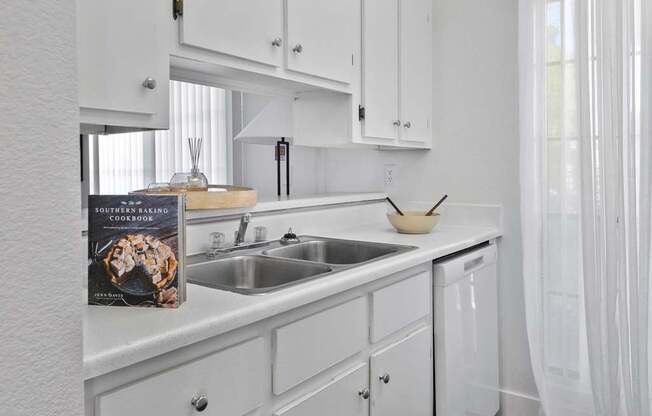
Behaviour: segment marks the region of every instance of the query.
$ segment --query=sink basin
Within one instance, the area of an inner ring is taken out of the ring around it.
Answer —
[[[302,242],[284,247],[277,241],[273,241],[233,248],[216,253],[211,257],[204,254],[197,254],[187,258],[186,274],[188,282],[208,287],[225,290],[247,295],[256,295],[263,294],[326,276],[361,265],[412,250],[417,247],[390,244],[337,239],[304,235],[299,237]]]
[[[189,282],[209,287],[227,290],[245,294],[251,294],[266,293],[305,280],[323,275],[334,270],[327,265],[323,264],[304,263],[277,258],[273,258],[257,255],[241,255],[187,266],[187,274]]]
[[[382,257],[400,251],[401,247],[384,244],[368,242],[362,242],[347,240],[326,239],[322,240],[317,239],[315,240],[305,241],[294,245],[271,249],[264,252],[265,255],[277,257],[301,260],[336,265],[349,265],[362,263]]]

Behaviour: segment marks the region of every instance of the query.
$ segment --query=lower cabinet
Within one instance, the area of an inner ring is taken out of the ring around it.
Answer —
[[[211,415],[239,416],[244,415],[261,406],[264,397],[263,386],[260,381],[265,376],[264,356],[265,358],[263,338],[256,338],[145,379],[98,396],[95,405],[95,416],[141,416],[145,415],[168,416],[190,415],[198,411]]]
[[[368,322],[367,313],[368,307],[366,298],[361,297],[354,300],[318,313],[274,330],[272,338],[274,345],[273,372],[273,393],[278,394],[282,393],[361,351],[366,347]]]
[[[153,359],[86,382],[86,416],[137,416],[146,415],[169,416],[215,415],[226,416],[433,416],[433,388],[432,265],[424,264],[354,290],[274,317]]]
[[[433,412],[433,385],[432,346],[432,326],[422,328],[401,340],[371,355],[370,378],[371,408],[371,416],[394,416],[399,415],[422,416],[431,416]]]
[[[272,414],[275,416],[365,416],[369,413],[368,368],[367,364],[361,364],[337,377],[323,387],[302,397],[277,411]]]

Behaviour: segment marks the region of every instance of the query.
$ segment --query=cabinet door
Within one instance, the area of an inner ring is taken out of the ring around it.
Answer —
[[[363,416],[368,415],[368,401],[358,394],[368,387],[368,369],[366,364],[362,364],[335,378],[323,387],[302,397],[279,410],[274,412],[273,416]]]
[[[208,50],[274,66],[280,66],[282,62],[282,44],[283,32],[282,19],[283,15],[282,0],[192,0],[184,2],[184,13],[181,19],[180,39],[182,44],[193,46]],[[280,44],[273,41],[277,39],[281,40]]]
[[[362,86],[362,99],[365,110],[365,119],[363,123],[363,136],[384,139],[392,142],[398,137],[399,127],[393,123],[398,121],[398,5],[397,0],[364,0],[363,7],[363,63]]]
[[[170,5],[158,0],[140,0],[136,2],[129,0],[85,0],[77,2],[79,89],[79,101],[82,112],[81,122],[97,122],[97,124],[121,124],[99,117],[95,120],[85,119],[84,109],[90,112],[109,111],[123,114],[135,123],[144,122],[140,127],[153,127],[147,123],[158,117],[161,121],[159,127],[167,128],[169,108],[168,98],[169,80],[169,55],[167,49],[167,22],[164,17]],[[156,81],[156,87],[146,88],[143,83],[148,77]]]
[[[432,0],[400,0],[400,15],[401,21],[400,28],[400,88],[401,140],[415,142],[430,145],[432,140],[431,126],[432,106],[432,29],[431,21]]]
[[[359,10],[359,0],[287,0],[287,26],[288,34],[287,55],[287,66],[290,70],[346,83],[351,83],[353,72],[354,46],[356,27],[355,15],[357,17],[356,6]]]
[[[394,416],[399,415],[422,416],[433,416],[433,387],[432,383],[433,371],[431,347],[432,343],[432,328],[428,326],[412,334],[406,338],[372,355],[371,359],[370,380],[372,407],[371,416]]]

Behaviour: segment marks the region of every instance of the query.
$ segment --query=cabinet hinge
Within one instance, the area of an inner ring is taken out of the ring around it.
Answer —
[[[358,112],[359,120],[360,121],[361,121],[365,120],[365,107],[360,105],[359,106]]]
[[[183,9],[184,3],[183,5],[184,0],[172,0],[173,10],[173,18],[176,20],[179,16],[183,16]]]

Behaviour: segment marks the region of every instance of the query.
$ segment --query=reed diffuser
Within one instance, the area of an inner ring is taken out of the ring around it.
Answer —
[[[199,170],[199,162],[202,150],[203,138],[188,138],[188,142],[189,146],[192,165],[191,174],[188,180],[188,186],[189,190],[199,190],[204,191],[208,190],[208,181],[204,173]]]
[[[170,188],[179,190],[196,191],[208,191],[208,182],[207,178],[199,168],[199,163],[202,149],[203,139],[201,138],[192,138],[188,137],[188,143],[192,167],[190,173],[175,173],[170,182]]]

